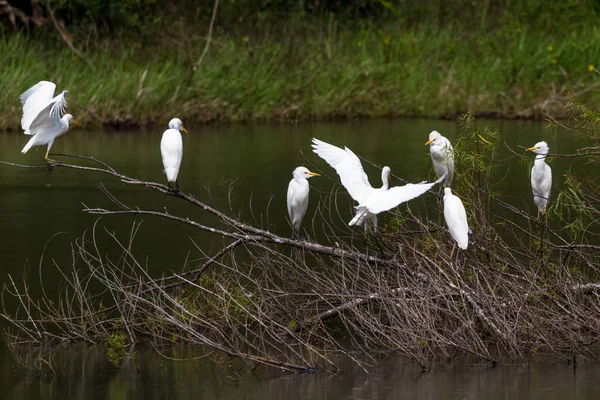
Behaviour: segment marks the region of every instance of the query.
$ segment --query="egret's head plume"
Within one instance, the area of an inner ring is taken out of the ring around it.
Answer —
[[[541,142],[536,143],[533,147],[527,148],[527,150],[539,155],[546,155],[549,153],[549,149],[548,145],[545,141],[541,141]]]
[[[432,143],[437,139],[442,136],[440,133],[434,130],[429,135],[429,140],[424,144],[429,145]]]

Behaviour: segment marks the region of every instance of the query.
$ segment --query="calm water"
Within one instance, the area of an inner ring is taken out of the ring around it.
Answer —
[[[173,363],[149,351],[140,351],[138,361],[139,373],[120,373],[107,362],[104,353],[88,349],[56,356],[60,374],[52,380],[23,374],[16,367],[3,347],[0,352],[4,398],[58,399],[69,398],[197,398],[201,396],[217,398],[253,398],[278,397],[301,398],[436,398],[597,398],[600,394],[600,368],[594,365],[580,366],[576,372],[565,364],[540,363],[528,366],[481,369],[471,367],[421,374],[416,366],[401,360],[385,361],[384,370],[368,375],[349,365],[340,376],[332,377],[326,374],[287,376],[271,372],[268,377],[247,375],[237,383],[207,361],[201,362]],[[453,122],[418,120],[377,120],[339,123],[303,124],[303,132],[287,125],[204,127],[186,126],[191,133],[184,137],[184,157],[179,180],[181,188],[208,203],[230,213],[228,203],[248,221],[287,236],[289,232],[285,208],[285,195],[292,170],[300,164],[335,177],[328,165],[311,152],[310,137],[316,137],[337,145],[346,145],[363,157],[390,166],[395,174],[413,182],[425,180],[433,176],[427,148],[424,144],[430,131],[435,128],[453,141],[459,128]],[[41,254],[45,254],[41,269],[46,291],[58,284],[58,277],[49,260],[53,259],[60,265],[68,265],[70,243],[91,229],[98,217],[81,213],[83,203],[89,206],[113,207],[98,188],[100,181],[119,199],[131,206],[161,210],[166,207],[171,213],[202,220],[205,216],[189,206],[144,189],[121,184],[108,176],[71,170],[22,169],[0,165],[0,247],[1,283],[8,282],[8,273],[18,279],[29,270],[32,292],[37,290]],[[149,270],[156,275],[198,264],[196,260],[219,249],[222,242],[219,238],[157,218],[104,217],[97,224],[98,235],[107,243],[106,229],[126,241],[134,222],[143,222],[134,243],[134,253],[146,260]],[[93,156],[106,162],[124,174],[147,180],[164,181],[158,145],[163,129],[132,132],[92,132],[76,129],[56,141],[53,151]],[[546,129],[543,123],[494,121],[489,124],[499,130],[508,146],[519,152],[517,145],[528,147],[541,140],[547,140],[553,153],[570,153],[579,146],[567,132]],[[497,187],[509,202],[533,213],[527,166],[506,149],[501,149],[499,158],[503,160],[502,180]],[[42,162],[34,151],[22,156],[20,150],[28,138],[15,133],[0,135],[0,160],[38,164]],[[334,182],[326,176],[310,180],[312,189],[310,210],[314,210],[320,194],[328,194]],[[558,159],[552,164],[555,180],[555,191],[560,188],[560,173],[571,164],[569,159]],[[380,172],[374,167],[364,166],[372,184],[378,185]],[[427,206],[431,199],[423,198],[415,202],[415,206]]]

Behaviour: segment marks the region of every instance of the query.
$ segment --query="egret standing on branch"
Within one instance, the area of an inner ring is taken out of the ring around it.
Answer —
[[[451,259],[456,245],[457,244],[461,250],[466,250],[468,246],[468,236],[469,230],[465,208],[460,198],[453,194],[450,188],[444,188],[445,193],[443,198],[444,206],[444,216],[447,226],[452,237],[455,241],[450,257]]]
[[[430,146],[430,153],[436,175],[440,178],[445,175],[446,177],[443,183],[444,187],[450,187],[453,179],[454,167],[454,157],[453,148],[449,140],[438,132],[434,130],[429,135],[429,140],[424,144]]]
[[[539,214],[545,214],[549,200],[552,183],[552,174],[550,166],[544,161],[549,152],[549,148],[546,142],[542,141],[535,144],[533,147],[527,148],[528,151],[531,151],[536,154],[533,167],[531,171],[531,183],[534,199],[534,203],[538,208],[538,220],[539,218]]]
[[[54,93],[56,86],[53,82],[41,81],[20,95],[20,100],[23,106],[23,113],[21,124],[25,134],[34,136],[28,142],[22,150],[22,153],[26,153],[31,147],[36,146],[47,145],[47,151],[44,157],[46,161],[52,161],[48,157],[49,152],[56,138],[68,131],[69,127],[72,123],[77,124],[72,115],[68,114],[61,116],[67,106],[66,96],[69,92],[65,90],[54,97]]]
[[[169,188],[171,188],[171,182],[175,182],[177,189],[179,189],[177,179],[183,155],[183,145],[181,131],[185,132],[187,135],[188,131],[184,127],[182,121],[178,118],[173,118],[168,125],[169,129],[164,132],[161,140],[160,147],[164,169],[164,173],[166,174]]]
[[[293,172],[293,179],[289,182],[287,194],[287,207],[290,220],[293,230],[292,239],[294,234],[298,234],[299,229],[307,209],[309,193],[309,184],[307,179],[316,176],[320,176],[320,174],[309,171],[306,167],[297,167]]]
[[[377,227],[377,214],[392,209],[402,203],[417,197],[423,194],[441,181],[444,177],[430,183],[425,182],[389,188],[389,182],[391,171],[389,167],[385,166],[382,171],[382,188],[373,188],[370,184],[367,176],[358,157],[348,148],[342,149],[317,139],[313,138],[313,151],[326,161],[330,166],[334,168],[340,177],[341,182],[353,199],[359,203],[356,207],[356,216],[349,222],[350,226],[356,225],[360,226],[366,221],[371,220],[376,231]]]

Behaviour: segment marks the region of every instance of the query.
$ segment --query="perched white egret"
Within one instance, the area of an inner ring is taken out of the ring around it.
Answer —
[[[465,208],[460,198],[453,194],[450,188],[446,187],[444,190],[445,193],[443,198],[444,206],[444,216],[447,226],[452,237],[456,242],[452,250],[450,258],[452,257],[456,244],[458,244],[459,248],[463,250],[467,249],[468,245],[468,236],[469,230]]]
[[[536,154],[533,167],[531,171],[531,183],[534,199],[534,203],[538,208],[538,219],[540,213],[545,214],[550,195],[552,183],[552,174],[550,166],[544,161],[549,151],[548,144],[544,141],[535,144],[533,147],[527,148],[528,151],[531,151]]]
[[[293,172],[293,179],[289,182],[287,194],[287,207],[289,216],[294,232],[298,232],[302,221],[307,210],[309,194],[309,184],[307,179],[316,176],[320,176],[320,174],[309,171],[307,168],[301,166],[296,168]]]
[[[167,177],[169,187],[171,187],[171,182],[175,182],[178,189],[177,178],[181,164],[183,153],[183,145],[181,131],[185,132],[187,134],[188,132],[183,125],[182,121],[178,118],[173,118],[168,125],[169,129],[164,132],[161,140],[160,147],[164,169],[164,172]]]
[[[65,90],[54,97],[54,93],[56,86],[53,82],[41,81],[22,94],[20,100],[23,106],[23,113],[21,124],[25,134],[34,136],[28,142],[22,150],[22,153],[26,153],[31,147],[36,146],[47,145],[47,151],[44,158],[49,161],[48,154],[56,138],[61,135],[67,132],[69,127],[72,123],[77,124],[72,115],[68,114],[61,116],[67,106],[66,96],[69,92]]]
[[[425,182],[389,188],[389,182],[391,171],[389,167],[384,167],[382,171],[382,188],[376,188],[372,187],[358,157],[348,148],[343,149],[313,138],[313,151],[334,168],[340,177],[342,185],[346,188],[352,198],[359,203],[355,208],[357,213],[348,225],[361,225],[368,220],[372,220],[375,230],[377,226],[377,214],[391,209],[402,203],[422,195],[437,183],[441,181],[444,177],[429,183]]]
[[[435,172],[438,177],[446,176],[443,183],[444,187],[450,187],[453,179],[454,167],[454,157],[453,148],[449,140],[438,132],[434,130],[429,135],[429,139],[424,145],[430,145],[430,152]]]

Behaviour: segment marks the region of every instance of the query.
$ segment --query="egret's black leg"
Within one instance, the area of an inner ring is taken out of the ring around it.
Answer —
[[[377,231],[373,231],[372,235],[373,235],[375,241],[381,253],[382,258],[385,258],[385,253],[383,249],[379,240],[378,241],[378,236]]]
[[[176,190],[179,191],[180,191],[177,179],[175,182],[176,186]]]

